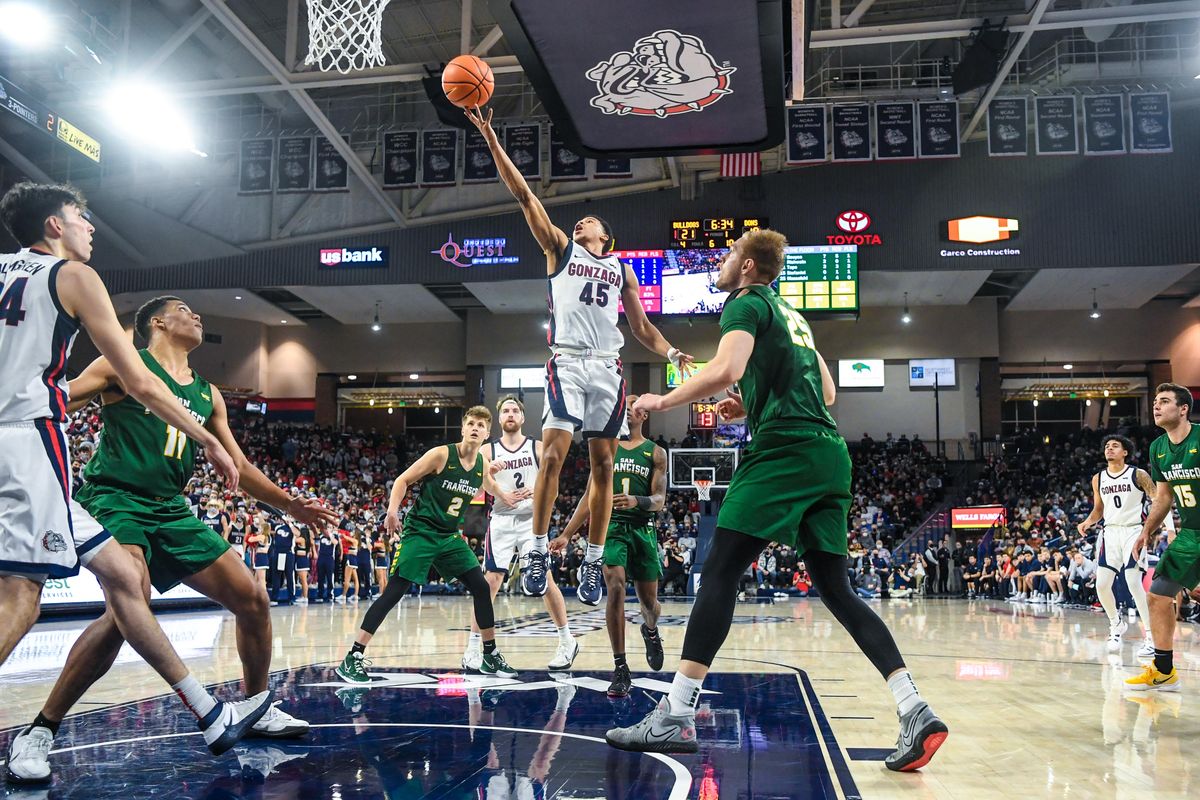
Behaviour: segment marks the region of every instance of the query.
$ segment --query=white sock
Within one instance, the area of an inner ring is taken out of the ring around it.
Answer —
[[[1098,599],[1110,622],[1110,627],[1116,627],[1120,622],[1120,617],[1112,587],[1116,576],[1112,571],[1106,568],[1100,568],[1097,573],[1096,591]]]
[[[570,644],[572,641],[572,636],[569,623],[557,628],[557,633],[561,644]]]
[[[586,563],[598,561],[602,558],[604,546],[603,544],[593,544],[589,542],[587,546],[584,562]]]
[[[670,691],[668,695],[670,713],[674,715],[689,715],[694,714],[701,693],[702,681],[691,679],[676,671],[673,679]]]
[[[482,648],[482,637],[481,632],[472,632],[469,637],[468,648]]]
[[[900,715],[903,716],[919,706],[922,700],[909,671],[905,669],[896,673],[887,680],[888,687],[892,690]]]
[[[548,552],[548,543],[549,539],[548,534],[544,535],[534,535],[533,551],[544,554]]]
[[[217,705],[215,700],[190,672],[184,679],[171,687],[177,694],[189,710],[200,720]]]

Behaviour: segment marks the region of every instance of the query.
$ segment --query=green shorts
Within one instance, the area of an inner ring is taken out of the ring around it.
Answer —
[[[814,550],[847,556],[847,523],[851,502],[851,464],[845,440],[834,431],[760,433],[746,449],[737,467],[719,511],[717,525],[761,539],[791,546],[801,554]]]
[[[613,567],[624,567],[627,579],[635,581],[656,581],[660,579],[663,571],[657,548],[657,538],[653,528],[649,526],[623,522],[614,522],[609,525],[603,552],[603,565]]]
[[[192,512],[182,496],[163,501],[92,483],[85,483],[76,496],[77,501],[110,532],[118,543],[142,547],[152,584],[161,594],[215,562],[230,546],[227,541],[198,519]]]
[[[1155,569],[1155,578],[1162,578],[1180,585],[1186,590],[1190,590],[1200,584],[1200,530],[1181,528],[1175,538],[1163,553]]]
[[[480,565],[478,558],[461,535],[436,532],[409,523],[405,527],[389,567],[389,576],[403,578],[415,584],[425,584],[432,566],[445,579],[458,578]]]

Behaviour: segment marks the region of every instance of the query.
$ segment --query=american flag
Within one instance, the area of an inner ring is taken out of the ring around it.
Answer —
[[[726,153],[721,155],[720,168],[720,177],[740,177],[757,176],[761,174],[761,159],[758,151],[748,153]]]

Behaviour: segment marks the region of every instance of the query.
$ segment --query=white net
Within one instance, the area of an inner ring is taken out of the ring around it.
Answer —
[[[322,71],[336,70],[343,74],[372,67],[384,66],[385,60],[382,52],[381,29],[383,12],[390,0],[307,0],[308,13],[309,51],[305,59],[306,65],[315,65]]]
[[[706,501],[710,500],[710,492],[713,481],[706,479],[695,479],[693,483],[698,495],[698,499],[702,501]]]

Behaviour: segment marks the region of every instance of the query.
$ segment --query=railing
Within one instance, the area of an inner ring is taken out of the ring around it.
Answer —
[[[930,540],[940,542],[950,531],[950,510],[955,503],[948,499],[942,503],[916,528],[908,536],[892,549],[892,558],[893,564],[899,564],[907,561],[913,552],[922,552]]]
[[[1193,65],[1200,50],[1200,31],[1195,30],[1175,33],[1147,34],[1143,28],[1130,27],[1098,44],[1079,34],[1062,37],[1029,59],[1024,80],[1027,85],[1042,86],[1058,82],[1080,67],[1090,68],[1081,79],[1086,81],[1178,76],[1190,78],[1194,75]]]

